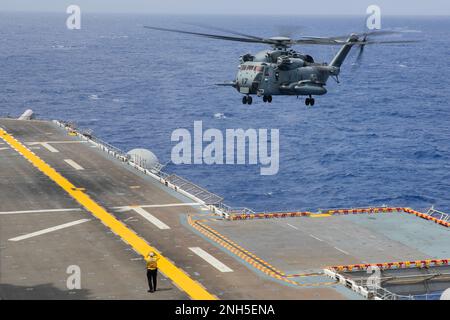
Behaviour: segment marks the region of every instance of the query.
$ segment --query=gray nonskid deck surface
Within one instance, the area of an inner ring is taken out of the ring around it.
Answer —
[[[5,299],[177,299],[187,299],[186,294],[182,292],[163,276],[160,280],[162,292],[150,297],[146,291],[145,274],[145,266],[141,258],[118,238],[81,208],[73,199],[13,150],[0,150],[0,274],[0,298]],[[14,242],[9,239],[81,219],[91,219],[90,221],[65,229]],[[81,270],[81,290],[68,290],[66,283],[69,276],[66,269],[72,265],[78,265]],[[51,211],[56,209],[76,209],[72,211]]]
[[[446,244],[448,240],[448,229],[431,222],[403,213],[385,213],[374,216],[363,214],[348,216],[335,216],[320,218],[301,217],[297,218],[239,221],[212,221],[208,224],[222,234],[232,239],[276,267],[293,274],[313,272],[317,272],[328,266],[357,264],[362,263],[377,263],[437,258],[446,258],[450,255],[449,248]],[[434,233],[443,234],[441,241],[429,242],[426,236]],[[386,220],[392,222],[394,233],[382,228],[386,224]],[[418,227],[422,230],[421,235],[414,232]]]
[[[162,290],[153,295],[146,292],[145,266],[140,257],[99,221],[86,211],[44,212],[53,209],[81,208],[64,191],[11,149],[0,150],[0,175],[1,179],[0,212],[30,210],[45,210],[30,213],[0,214],[0,267],[1,297],[6,299],[17,298],[72,298],[91,299],[95,298],[186,299],[187,295],[162,276],[160,280]],[[76,186],[81,188],[96,201],[160,251],[194,279],[199,281],[210,292],[220,298],[229,299],[253,298],[258,299],[282,299],[323,298],[340,299],[350,297],[333,286],[310,288],[299,288],[285,285],[260,274],[219,247],[199,235],[185,224],[187,214],[207,214],[197,206],[172,206],[143,208],[171,228],[162,230],[133,210],[120,210],[116,207],[181,204],[183,198],[134,171],[125,168],[120,162],[105,155],[88,143],[82,142],[51,123],[30,121],[0,120],[0,126],[23,143]],[[82,274],[82,290],[68,290],[65,283],[67,279],[66,269],[71,264],[80,266]],[[200,247],[234,271],[227,273],[221,272],[191,251],[191,247]],[[30,238],[14,242],[9,239],[44,229],[83,219],[90,219],[90,221]],[[64,160],[71,160],[84,169],[78,170]],[[45,147],[41,142],[49,142],[54,152]],[[71,144],[64,141],[76,141]]]

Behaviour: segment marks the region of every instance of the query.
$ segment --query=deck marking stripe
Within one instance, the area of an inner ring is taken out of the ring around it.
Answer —
[[[347,255],[349,255],[349,253],[337,247],[334,247],[335,249]]]
[[[87,141],[77,141],[71,140],[67,140],[65,141],[46,141],[46,143],[58,144],[73,143],[87,143]]]
[[[28,149],[20,142],[10,135],[4,130],[0,128],[0,137],[37,168],[57,184],[85,208],[100,220],[116,234],[129,243],[136,252],[145,257],[151,251],[160,252],[148,244],[144,239],[140,237],[89,197],[86,193],[76,187],[41,159]],[[187,274],[177,267],[166,258],[160,254],[159,269],[192,298],[202,300],[216,300],[217,298],[206,290],[202,285],[188,276]]]
[[[301,287],[307,287],[335,285],[335,282],[302,283],[288,279],[286,274],[276,269],[266,262],[229,240],[229,244],[217,236],[218,235],[224,239],[228,239],[222,235],[215,230],[203,224],[197,220],[194,221],[190,215],[188,215],[188,222],[191,226],[202,234],[214,241],[249,264],[253,267],[270,276],[276,279]],[[268,269],[271,268],[272,270]]]
[[[74,161],[70,159],[64,159],[64,161],[75,169],[78,170],[84,170],[84,168]]]
[[[66,228],[90,221],[90,219],[82,219],[71,222],[52,227],[41,230],[24,235],[9,239],[7,240],[11,241],[15,241],[14,242],[23,240],[48,233]]]
[[[43,143],[40,144],[49,151],[53,153],[58,153],[59,151],[48,143],[43,142]]]
[[[324,240],[321,239],[311,234],[310,235],[311,237],[319,241],[323,242]]]
[[[153,205],[143,205],[139,207],[146,208],[163,207],[169,207],[186,206],[197,206],[202,205],[199,203],[173,203],[169,204]]]
[[[6,150],[11,148],[5,147],[0,147],[0,150]]]
[[[153,224],[157,227],[162,230],[166,230],[171,228],[170,227],[154,216],[148,212],[144,209],[140,207],[135,207],[137,208],[132,208],[134,211],[140,215],[145,219]]]
[[[298,230],[300,229],[288,223],[287,224],[287,225],[294,229]]]
[[[61,212],[80,211],[82,210],[79,208],[68,208],[66,209],[52,209],[32,210],[14,211],[10,211],[0,212],[0,215],[19,214],[30,213],[44,213]]]
[[[189,249],[201,258],[210,264],[214,267],[221,272],[233,272],[233,270],[224,264],[204,250],[199,247],[190,247]]]
[[[196,203],[172,203],[168,204],[164,204],[146,205],[139,205],[125,206],[121,206],[113,207],[112,209],[116,210],[120,210],[121,212],[131,210],[135,207],[146,208],[159,208],[170,207],[189,206],[199,206],[202,204]]]

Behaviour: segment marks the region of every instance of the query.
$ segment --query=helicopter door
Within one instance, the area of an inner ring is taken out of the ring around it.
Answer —
[[[255,76],[252,83],[252,91],[255,93],[262,92],[260,91],[264,92],[264,83],[265,67],[261,65],[257,65],[254,69],[255,73]]]
[[[263,93],[269,89],[270,79],[270,68],[267,66],[262,66],[263,69],[262,70],[261,79],[259,87],[259,91],[262,93]]]

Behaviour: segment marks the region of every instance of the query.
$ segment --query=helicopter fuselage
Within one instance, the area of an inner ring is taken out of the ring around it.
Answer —
[[[393,34],[398,32],[386,31],[370,31],[359,34],[353,33],[348,36],[330,37],[323,37],[305,36],[299,39],[293,39],[281,36],[265,38],[213,27],[214,28],[232,35],[225,35],[204,33],[157,27],[143,26],[148,29],[200,36],[214,39],[238,42],[267,44],[271,46],[272,50],[262,51],[254,55],[248,54],[241,56],[239,70],[236,77],[233,81],[216,84],[220,86],[232,86],[243,95],[242,104],[252,104],[252,95],[262,96],[264,102],[272,102],[272,95],[285,95],[308,96],[305,100],[306,106],[313,106],[315,102],[314,95],[323,95],[327,93],[325,86],[330,76],[339,82],[338,78],[341,66],[351,50],[356,44],[360,49],[357,60],[359,60],[366,44],[409,43],[418,41],[369,41],[368,36]],[[290,47],[301,44],[310,45],[341,45],[341,48],[329,63],[316,63],[312,57],[295,51]]]
[[[325,86],[329,76],[338,73],[338,68],[331,67],[326,64],[315,63],[312,57],[308,55],[302,55],[292,50],[280,49],[261,51],[253,56],[248,54],[241,57],[239,68],[235,81],[235,87],[239,93],[250,95],[266,96],[279,95],[305,95],[309,96],[326,94]]]

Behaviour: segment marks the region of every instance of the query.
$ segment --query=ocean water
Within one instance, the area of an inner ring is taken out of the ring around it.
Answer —
[[[329,82],[327,95],[316,99],[316,105],[310,109],[294,97],[275,97],[271,105],[258,100],[251,106],[241,104],[241,96],[231,88],[215,87],[215,83],[234,79],[240,55],[265,49],[263,45],[228,42],[146,30],[143,24],[203,31],[186,23],[208,24],[262,36],[275,36],[281,28],[302,26],[303,34],[323,36],[360,32],[365,17],[186,16],[114,15],[82,14],[82,30],[70,31],[65,26],[66,14],[0,13],[0,115],[18,116],[27,108],[33,109],[40,118],[69,120],[77,123],[79,127],[92,129],[97,136],[126,151],[136,147],[150,148],[163,163],[169,162],[173,142],[169,141],[172,131],[177,128],[193,129],[194,120],[202,120],[204,128],[274,128],[280,130],[280,167],[277,176],[260,176],[258,166],[242,165],[167,165],[166,170],[183,176],[225,198],[227,204],[262,210],[308,209],[378,205],[384,204],[422,209],[432,206],[450,212],[450,18],[385,17],[383,21],[383,28],[399,28],[417,32],[406,33],[403,37],[424,40],[420,44],[367,47],[361,68],[352,66],[356,56],[354,51],[343,66],[340,84]],[[317,61],[330,61],[338,48],[306,46],[295,48],[315,57]]]

